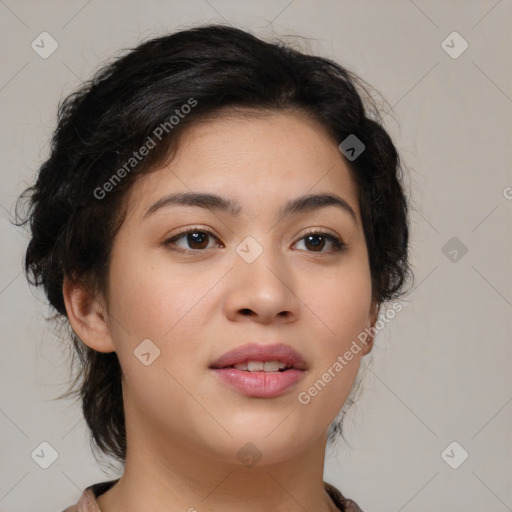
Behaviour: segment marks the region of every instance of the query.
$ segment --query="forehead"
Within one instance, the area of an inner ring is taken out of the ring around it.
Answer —
[[[325,127],[306,113],[299,111],[266,112],[238,111],[227,110],[208,118],[184,133],[176,156],[178,160],[185,156],[190,161],[196,158],[201,161],[208,161],[214,168],[226,161],[233,167],[238,159],[244,159],[242,166],[246,168],[252,159],[251,168],[260,169],[263,164],[267,164],[275,171],[305,171],[308,165],[321,165],[326,159],[330,161],[334,158],[341,160],[341,154],[338,149],[338,143]]]
[[[166,194],[173,192],[200,193],[212,193],[226,197],[235,198],[244,210],[253,211],[263,206],[267,209],[281,206],[292,198],[314,193],[335,193],[343,196],[358,215],[357,188],[348,165],[338,148],[338,143],[325,127],[305,113],[288,111],[267,113],[255,112],[234,112],[228,111],[202,121],[183,132],[171,162],[161,168],[141,177],[130,189],[127,199],[130,211],[142,217],[149,206]]]

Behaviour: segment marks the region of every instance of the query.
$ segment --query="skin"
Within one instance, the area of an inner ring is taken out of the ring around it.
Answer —
[[[159,512],[198,510],[202,512],[327,511],[338,510],[323,488],[324,459],[329,426],[348,397],[363,356],[370,352],[373,339],[305,406],[298,401],[298,393],[309,389],[365,329],[375,324],[379,308],[371,301],[372,289],[366,244],[358,204],[358,191],[336,141],[321,126],[304,114],[287,112],[258,117],[220,116],[186,130],[171,163],[135,181],[126,198],[128,214],[113,243],[107,293],[95,297],[81,284],[65,280],[63,292],[71,326],[85,344],[101,352],[117,351],[123,372],[123,391],[128,447],[124,473],[119,483],[97,499],[102,512]],[[276,398],[247,397],[220,381],[208,366],[229,349],[251,342],[289,344],[302,354],[309,368],[300,384]],[[182,205],[163,208],[144,219],[144,214],[153,203],[171,192],[211,192],[236,201],[242,207],[239,215]],[[356,214],[356,223],[347,213],[334,206],[298,213],[277,221],[278,210],[285,202],[308,193],[334,193],[346,200]],[[347,248],[335,253],[329,240],[316,249],[305,237],[309,228],[339,236]],[[260,256],[249,264],[236,253],[236,247],[249,235],[264,249]],[[146,367],[133,353],[144,339],[149,339],[161,350],[160,356]],[[182,228],[211,231],[215,235],[200,243],[185,235],[172,246],[164,243]],[[236,454],[247,442],[253,442],[263,457],[250,468]]]

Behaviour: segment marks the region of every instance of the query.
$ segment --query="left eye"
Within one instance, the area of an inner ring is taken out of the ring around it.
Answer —
[[[200,251],[208,248],[210,237],[218,241],[218,238],[210,232],[205,230],[191,229],[182,232],[169,239],[164,242],[165,246],[173,245],[187,251]],[[341,251],[345,246],[341,239],[328,233],[320,232],[311,232],[301,238],[296,244],[304,241],[305,245],[313,248],[310,252],[324,252],[324,253]],[[177,242],[183,240],[188,244],[188,248],[180,246]],[[331,250],[323,251],[327,242],[332,246]]]
[[[318,232],[311,232],[306,235],[300,239],[297,243],[305,240],[305,244],[309,244],[314,248],[313,251],[307,251],[310,252],[334,252],[341,251],[345,246],[341,239],[336,236],[332,235],[328,233]],[[326,241],[332,244],[332,250],[322,251],[325,246]]]

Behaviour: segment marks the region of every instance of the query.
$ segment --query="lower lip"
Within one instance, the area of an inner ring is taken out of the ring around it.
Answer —
[[[278,396],[282,394],[301,380],[305,376],[305,371],[294,369],[290,369],[283,372],[251,372],[240,370],[233,368],[213,369],[213,371],[225,382],[247,396],[253,397],[270,398]]]

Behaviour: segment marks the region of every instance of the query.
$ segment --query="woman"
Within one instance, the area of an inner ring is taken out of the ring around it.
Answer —
[[[394,145],[378,120],[377,112],[360,79],[336,63],[320,57],[305,55],[280,43],[268,43],[238,29],[212,24],[149,40],[108,65],[61,105],[50,157],[41,167],[35,184],[22,195],[31,206],[23,222],[30,222],[32,236],[24,264],[30,282],[43,286],[51,305],[68,325],[81,370],[67,395],[79,395],[94,448],[124,464],[122,478],[90,486],[67,512],[192,511],[356,511],[362,509],[323,479],[325,447],[342,431],[338,413],[349,398],[363,357],[371,351],[377,318],[382,304],[401,295],[408,276],[408,206],[400,180],[400,160]]]

